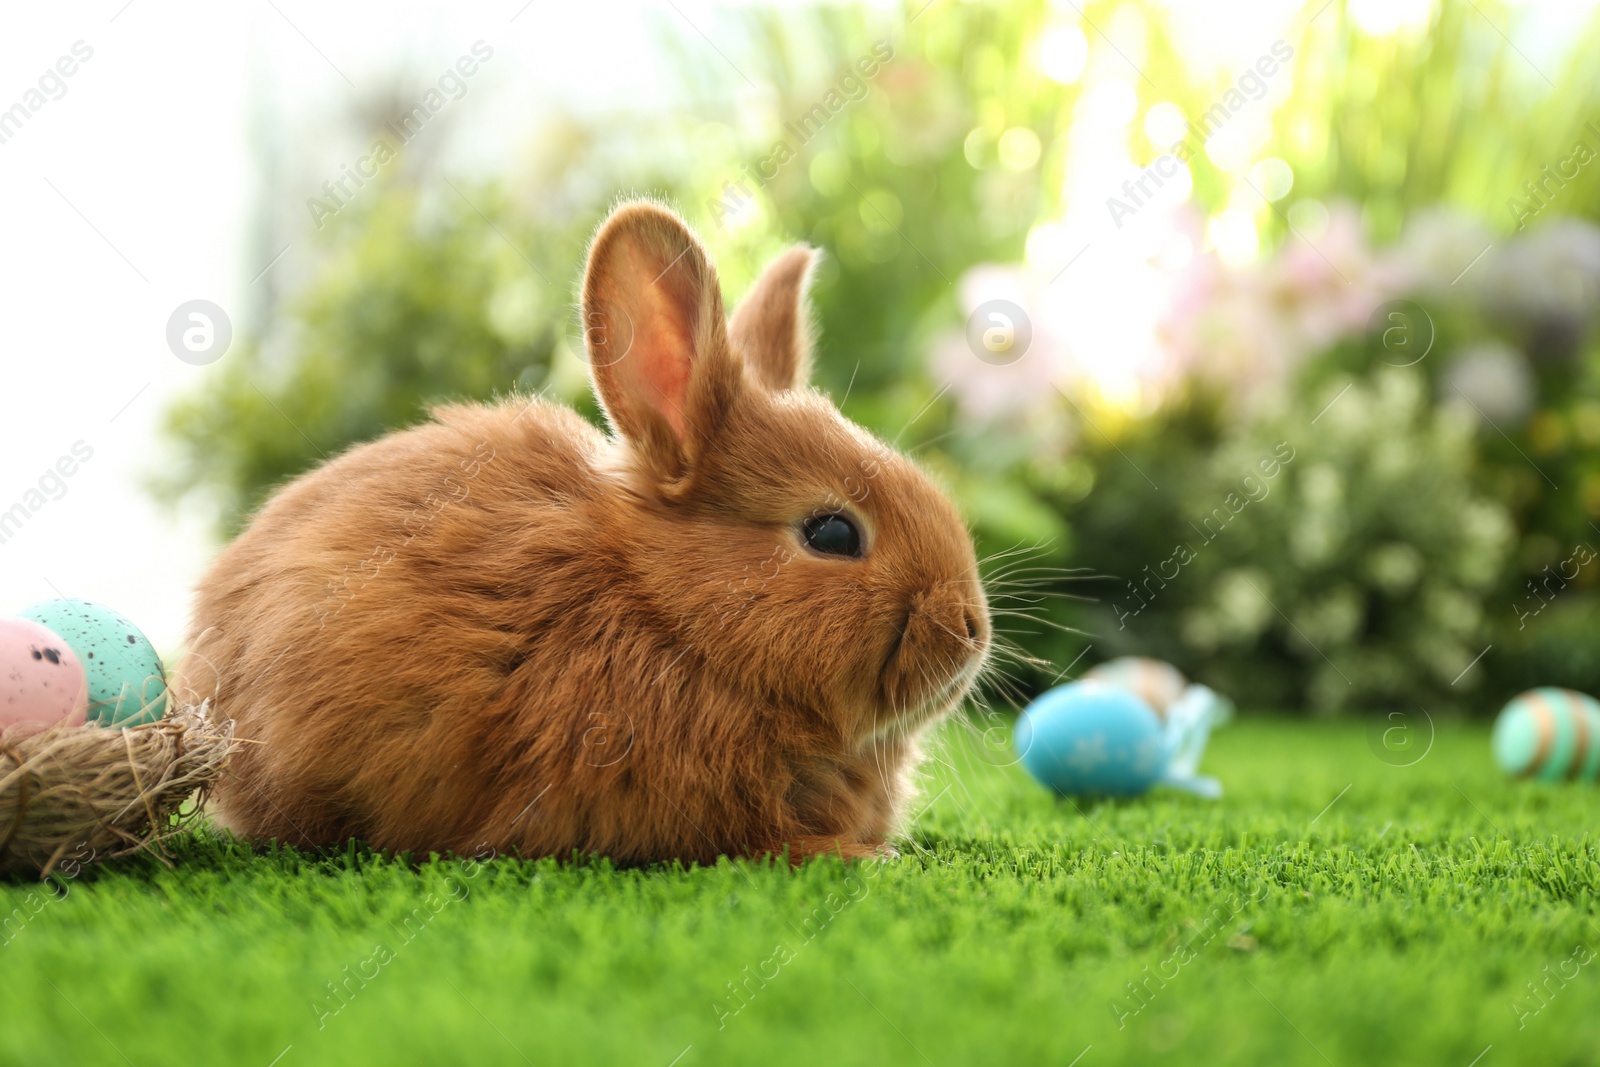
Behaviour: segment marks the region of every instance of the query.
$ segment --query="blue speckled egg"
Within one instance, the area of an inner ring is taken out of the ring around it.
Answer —
[[[111,609],[84,600],[62,599],[39,603],[19,614],[51,629],[68,643],[84,668],[89,688],[88,722],[120,727],[156,721],[165,714],[168,701],[164,669],[152,644],[133,623]]]
[[[1023,766],[1042,784],[1061,794],[1127,796],[1145,793],[1162,773],[1166,758],[1161,725],[1155,713],[1137,697],[1121,687],[1094,681],[1078,681],[1046,691],[1025,708],[1016,725],[1014,739]]]

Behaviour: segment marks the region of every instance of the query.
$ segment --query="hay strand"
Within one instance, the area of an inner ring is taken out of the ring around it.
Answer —
[[[0,734],[0,874],[48,874],[68,849],[90,848],[97,858],[116,857],[147,849],[165,862],[162,843],[198,812],[235,745],[232,722],[213,723],[206,704],[176,710],[159,722],[119,729],[94,726],[57,727],[24,737],[12,729]],[[189,813],[179,814],[186,800],[198,793]]]

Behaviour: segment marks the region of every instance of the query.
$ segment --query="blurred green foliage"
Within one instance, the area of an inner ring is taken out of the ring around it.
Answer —
[[[1360,202],[1375,239],[1393,239],[1413,212],[1443,202],[1484,216],[1498,232],[1514,228],[1516,216],[1506,208],[1512,198],[1526,199],[1522,183],[1539,178],[1541,168],[1567,157],[1582,128],[1597,115],[1593,56],[1600,41],[1600,23],[1591,19],[1557,64],[1542,58],[1537,64],[1503,36],[1534,12],[1500,4],[1444,3],[1437,5],[1425,34],[1365,35],[1347,18],[1336,17],[1340,4],[1312,22],[1296,49],[1301,59],[1290,98],[1274,114],[1276,152],[1293,167],[1297,193],[1325,199],[1341,196]],[[1600,168],[1585,168],[1561,192],[1553,211],[1592,216],[1600,206]],[[1276,216],[1271,221],[1281,231],[1287,220]]]
[[[1514,627],[1521,587],[1600,520],[1600,386],[1591,322],[1496,307],[1520,270],[1514,257],[1481,287],[1412,286],[1437,335],[1437,350],[1400,383],[1384,373],[1393,355],[1358,328],[1300,355],[1273,405],[1246,405],[1217,385],[1192,381],[1154,410],[1118,414],[1066,396],[1040,419],[972,420],[933,370],[929,350],[960,335],[960,281],[974,266],[1022,261],[1038,223],[1059,217],[1087,80],[1052,81],[1033,59],[1042,34],[1065,19],[1112,65],[1106,34],[1131,21],[1142,27],[1138,111],[1167,100],[1193,118],[1212,106],[1237,73],[1187,63],[1180,26],[1154,3],[1089,3],[1078,16],[1037,0],[1008,5],[943,5],[922,17],[849,7],[727,16],[731,55],[764,86],[750,94],[679,22],[662,23],[663,46],[678,50],[683,106],[661,115],[556,116],[530,138],[527,172],[474,184],[406,172],[368,190],[322,233],[313,274],[168,422],[184,461],[157,486],[171,500],[195,494],[215,502],[220,532],[231,535],[275,486],[347,446],[416,421],[438,400],[542,389],[594,416],[573,321],[572,294],[586,236],[616,196],[650,191],[673,200],[711,245],[732,300],[776,250],[802,239],[828,252],[813,292],[820,328],[817,381],[854,418],[904,446],[949,483],[972,519],[984,555],[1023,550],[1027,569],[1004,577],[1000,628],[1026,652],[1059,665],[1019,679],[1037,687],[1092,645],[1084,664],[1124,651],[1163,655],[1245,702],[1328,708],[1461,700],[1480,676],[1449,684],[1480,647],[1497,642],[1480,695],[1541,678],[1600,688],[1600,658],[1577,637],[1592,615],[1591,572],[1535,627]],[[1560,64],[1536,67],[1501,35],[1522,16],[1498,4],[1440,5],[1426,29],[1376,36],[1317,1],[1295,22],[1292,89],[1272,110],[1269,152],[1291,165],[1294,196],[1273,205],[1203,152],[1191,159],[1193,209],[1203,218],[1245,201],[1267,249],[1307,240],[1289,224],[1297,205],[1354,201],[1368,240],[1398,239],[1439,204],[1478,220],[1485,242],[1503,245],[1519,224],[1510,202],[1570,152],[1600,100],[1592,63],[1600,22],[1591,22]],[[1533,413],[1493,428],[1437,412],[1461,353],[1490,338],[1510,346],[1534,368]],[[1296,450],[1273,487],[1124,627],[1116,606],[1239,481],[1280,440]],[[1600,217],[1600,167],[1589,166],[1551,192],[1540,216]],[[788,130],[851,76],[867,87],[804,138]],[[1305,555],[1311,514],[1339,536],[1324,556]],[[1352,387],[1332,414],[1311,424],[1335,381]],[[1138,166],[1161,154],[1144,133],[1128,134]],[[1275,606],[1270,616],[1244,604],[1243,577]],[[1443,281],[1477,249],[1465,241]]]
[[[181,461],[158,487],[173,497],[200,486],[220,490],[220,522],[225,532],[235,532],[271,489],[344,447],[421,420],[427,403],[455,396],[486,398],[513,388],[536,388],[544,382],[563,319],[563,303],[533,277],[541,269],[562,277],[567,266],[533,261],[547,245],[513,243],[461,196],[439,199],[436,219],[421,220],[417,192],[398,186],[370,197],[361,211],[337,218],[316,283],[295,299],[292,332],[272,339],[283,351],[257,341],[234,353],[204,392],[179,404],[168,414],[169,431],[185,444]]]

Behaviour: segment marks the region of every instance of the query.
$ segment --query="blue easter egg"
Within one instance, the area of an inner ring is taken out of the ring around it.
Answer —
[[[1121,687],[1093,681],[1080,681],[1050,689],[1026,707],[1016,725],[1014,739],[1022,764],[1037,781],[1060,794],[1126,796],[1141,794],[1154,784],[1166,764],[1162,730],[1156,714],[1140,699]]]
[[[1590,696],[1570,690],[1550,687],[1527,690],[1507,703],[1497,719],[1492,736],[1492,750],[1497,763],[1507,774],[1549,782],[1573,779],[1592,781],[1600,774],[1600,703]]]
[[[109,608],[83,600],[63,599],[39,603],[19,614],[47,627],[65,639],[85,669],[89,692],[88,721],[108,726],[132,726],[161,719],[168,704],[165,674],[159,656],[145,635],[131,621]]]

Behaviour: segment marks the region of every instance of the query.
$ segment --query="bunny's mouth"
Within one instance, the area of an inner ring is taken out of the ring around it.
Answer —
[[[954,710],[971,690],[981,672],[985,657],[981,654],[974,654],[957,674],[952,678],[924,705],[932,715],[940,715]]]
[[[903,607],[902,625],[879,670],[876,706],[868,731],[912,731],[949,714],[958,706],[979,678],[990,651],[990,630],[981,593],[974,597],[970,587],[954,582],[940,582],[909,595]]]
[[[886,710],[882,723],[902,729],[921,725],[945,716],[957,708],[976,682],[986,659],[985,651],[975,651],[967,656],[956,671],[940,682],[932,678],[926,666],[906,662],[906,656],[913,651],[902,641],[886,665],[883,675],[884,706]],[[919,683],[913,692],[905,693],[905,684],[915,678]],[[896,688],[903,690],[897,699],[895,693]]]
[[[863,743],[876,743],[885,738],[906,736],[942,719],[956,710],[974,683],[981,668],[981,658],[977,658],[931,693],[903,704],[889,704],[885,711],[879,714]]]

